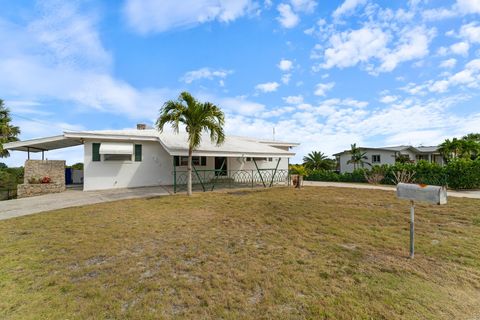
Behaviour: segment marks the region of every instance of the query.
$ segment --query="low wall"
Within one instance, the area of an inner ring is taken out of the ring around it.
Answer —
[[[47,183],[49,184],[30,184],[22,184],[18,185],[17,190],[17,198],[22,198],[29,197],[46,194],[54,193],[58,193],[62,192],[66,190],[65,184]]]
[[[66,190],[65,183],[65,160],[28,160],[25,162],[24,177],[24,183],[19,185],[17,191],[17,198],[21,198],[34,196],[43,194],[56,193],[62,192]],[[39,183],[28,183],[33,179],[38,180],[48,176],[52,182],[43,184]]]

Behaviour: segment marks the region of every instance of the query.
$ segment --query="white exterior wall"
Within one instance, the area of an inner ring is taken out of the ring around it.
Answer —
[[[373,165],[385,165],[383,164],[394,165],[395,163],[395,152],[391,151],[383,150],[365,150],[365,149],[361,151],[366,153],[367,158],[365,161]],[[340,155],[340,172],[342,173],[349,172],[353,172],[354,168],[354,165],[350,163],[346,163],[351,159],[351,153],[344,153]],[[372,163],[372,155],[380,155],[381,163]],[[365,164],[364,168],[369,168],[371,167]],[[361,168],[361,166],[357,164],[357,168]]]
[[[92,161],[92,143],[101,143],[107,141],[93,140],[89,140],[84,142],[84,190],[86,191],[107,189],[141,187],[146,186],[169,185],[173,185],[173,157],[169,155],[160,143],[152,141],[130,141],[127,143],[142,144],[142,161],[138,162],[134,161],[103,161],[103,156],[101,156],[101,161]],[[245,158],[231,157],[227,157],[227,170],[250,170],[257,171],[253,161],[247,162]],[[272,161],[257,161],[258,169],[276,169],[278,158],[273,157]],[[207,157],[207,161],[206,166],[194,166],[198,170],[213,170],[215,166],[215,157]],[[288,170],[289,158],[281,158],[280,162],[278,166],[278,170]],[[187,171],[187,166],[176,166],[177,172]],[[192,180],[196,180],[195,172]]]
[[[147,186],[165,185],[169,185],[173,184],[173,159],[164,149],[160,143],[152,141],[129,141],[129,143],[142,145],[142,161],[138,162],[132,161],[103,161],[103,155],[101,161],[96,162],[92,161],[92,143],[96,142],[100,143],[103,141],[95,140],[89,140],[84,142],[84,191],[94,190],[120,188],[127,188]]]

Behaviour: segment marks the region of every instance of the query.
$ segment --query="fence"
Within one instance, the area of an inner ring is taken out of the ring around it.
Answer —
[[[193,168],[192,173],[192,189],[200,191],[212,191],[216,188],[235,188],[248,187],[252,188],[259,187],[271,187],[278,184],[288,184],[289,180],[288,170],[270,169],[246,170],[225,170],[221,169],[217,170],[200,170]],[[187,187],[188,175],[188,171],[184,170],[173,172],[174,180],[174,192],[185,191]]]

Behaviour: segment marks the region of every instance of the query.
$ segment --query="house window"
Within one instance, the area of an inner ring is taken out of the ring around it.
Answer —
[[[104,154],[103,156],[103,160],[106,161],[131,161],[132,159],[132,155],[130,154]]]
[[[195,166],[206,166],[207,164],[207,157],[192,156],[192,164]],[[188,166],[188,157],[186,156],[175,156],[175,166]]]
[[[379,155],[372,155],[372,163],[380,163],[381,161],[381,156]]]
[[[138,162],[142,161],[142,145],[140,144],[135,144],[135,150],[134,148],[135,154],[135,161]]]
[[[101,157],[99,152],[100,148],[100,143],[92,143],[92,161],[101,161]]]

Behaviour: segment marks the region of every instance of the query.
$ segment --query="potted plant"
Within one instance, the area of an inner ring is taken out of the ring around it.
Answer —
[[[292,185],[296,188],[301,188],[301,187],[303,183],[303,177],[307,175],[307,171],[303,165],[291,165],[290,168],[290,174],[292,181]]]

